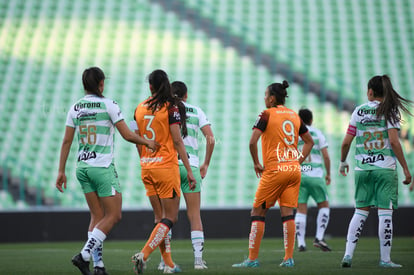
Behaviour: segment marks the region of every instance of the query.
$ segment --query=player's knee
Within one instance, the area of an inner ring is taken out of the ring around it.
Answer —
[[[162,218],[164,219],[160,219],[162,220],[159,222],[164,224],[170,229],[173,227],[174,221],[171,221],[173,220],[166,218]]]
[[[114,224],[115,224],[121,221],[122,217],[122,212],[118,212],[120,213],[115,214],[113,218]]]

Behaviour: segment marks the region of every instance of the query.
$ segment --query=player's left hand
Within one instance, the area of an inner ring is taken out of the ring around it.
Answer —
[[[200,166],[200,174],[202,179],[204,179],[207,173],[208,167],[210,165],[208,165],[204,163]]]
[[[62,193],[64,192],[64,190],[62,190],[67,188],[67,179],[65,173],[61,172],[59,172],[56,180],[56,184],[55,185],[58,190]],[[62,187],[63,184],[63,189]]]
[[[330,185],[331,181],[331,179],[330,175],[326,175],[325,177],[326,185]]]
[[[407,185],[411,183],[412,179],[412,177],[409,170],[408,169],[404,169],[403,171],[405,176],[405,181],[404,179],[403,184]]]

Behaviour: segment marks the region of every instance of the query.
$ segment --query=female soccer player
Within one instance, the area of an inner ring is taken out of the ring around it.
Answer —
[[[403,98],[394,90],[390,78],[386,75],[381,76],[375,76],[369,80],[367,94],[368,102],[357,107],[352,114],[349,126],[341,147],[341,154],[340,173],[346,177],[349,170],[346,160],[352,141],[356,136],[356,148],[355,157],[356,161],[355,174],[355,194],[356,208],[348,229],[345,254],[342,263],[342,267],[351,267],[353,254],[358,240],[371,207],[378,207],[378,233],[380,244],[380,257],[379,266],[387,268],[397,268],[402,266],[392,262],[390,256],[392,243],[393,229],[392,216],[393,210],[398,208],[398,179],[396,169],[396,158],[401,165],[405,176],[403,183],[407,185],[411,183],[412,178],[400,144],[398,134],[401,118],[401,110],[411,115],[407,107],[414,102]]]
[[[84,274],[90,274],[89,267],[89,262],[92,255],[94,264],[94,274],[106,274],[102,257],[102,245],[107,235],[115,224],[121,219],[121,205],[122,197],[118,178],[114,163],[113,150],[114,132],[116,127],[124,139],[132,143],[144,145],[151,150],[157,150],[157,145],[155,141],[142,138],[129,130],[124,120],[120,109],[116,102],[103,96],[105,75],[101,69],[96,67],[90,67],[83,72],[82,81],[86,95],[72,106],[68,112],[65,133],[61,149],[58,175],[56,181],[56,188],[62,193],[67,186],[67,179],[65,173],[66,163],[75,132],[77,133],[79,144],[77,169],[76,170],[77,178],[81,185],[89,208],[91,217],[88,232],[88,239],[80,253],[72,258],[72,263]]]
[[[186,116],[184,104],[172,95],[170,82],[166,73],[161,70],[155,70],[149,76],[149,86],[151,93],[151,97],[140,103],[136,109],[134,118],[137,124],[138,132],[145,138],[149,140],[155,140],[161,144],[161,149],[157,152],[138,146],[142,171],[141,176],[154,211],[155,218],[157,223],[157,215],[162,217],[155,227],[143,249],[132,257],[136,273],[142,273],[149,255],[161,244],[177,219],[179,209],[180,191],[180,173],[178,165],[177,152],[183,163],[187,172],[188,183],[191,190],[197,186],[187,155],[181,135],[187,136]],[[179,268],[171,259],[171,255],[163,257],[165,263],[164,273],[173,273],[180,272]],[[168,251],[160,251],[165,255]]]
[[[203,111],[198,107],[187,103],[188,96],[186,84],[180,81],[176,81],[172,83],[172,89],[173,93],[179,100],[183,101],[186,109],[187,119],[188,136],[183,139],[193,173],[198,183],[206,176],[215,144],[214,136],[208,120]],[[197,184],[195,188],[191,191],[187,178],[187,172],[181,160],[179,160],[180,165],[181,189],[184,195],[187,208],[187,214],[191,228],[191,237],[194,255],[194,269],[208,269],[202,257],[204,248],[204,235],[200,212],[200,200],[201,184]],[[200,129],[206,140],[206,147],[204,161],[199,168],[198,147],[198,137]]]
[[[285,249],[285,256],[280,266],[289,267],[294,267],[293,255],[295,238],[295,226],[293,209],[297,207],[298,196],[301,177],[301,169],[300,165],[309,154],[314,143],[310,134],[298,115],[292,110],[284,106],[287,95],[286,89],[289,85],[287,81],[281,83],[274,83],[268,86],[265,92],[265,104],[268,109],[264,110],[254,124],[253,131],[250,141],[250,151],[257,177],[261,178],[255,196],[251,213],[251,226],[249,238],[249,257],[241,263],[232,265],[235,267],[258,267],[259,263],[257,259],[265,226],[265,217],[269,209],[278,201],[280,209],[283,226]],[[264,166],[259,162],[257,143],[262,136],[262,151]],[[303,151],[299,152],[297,147],[299,136],[304,140]]]
[[[324,239],[325,232],[330,218],[330,211],[328,198],[328,194],[326,186],[330,184],[331,180],[330,175],[330,159],[328,151],[328,144],[325,137],[320,130],[312,126],[313,120],[313,113],[308,109],[300,109],[298,114],[308,129],[315,143],[309,156],[303,163],[302,168],[302,175],[298,200],[298,205],[297,212],[295,216],[296,233],[299,251],[306,251],[306,245],[305,241],[307,214],[308,209],[307,204],[309,197],[312,197],[317,204],[318,212],[316,223],[316,236],[313,245],[319,248],[323,251],[332,251]],[[301,138],[299,141],[299,149],[303,145]],[[324,167],[325,166],[326,173],[324,176]]]

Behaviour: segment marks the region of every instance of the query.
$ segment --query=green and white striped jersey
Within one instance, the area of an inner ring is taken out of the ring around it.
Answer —
[[[317,177],[323,178],[324,172],[323,157],[321,151],[323,148],[327,148],[328,144],[325,137],[320,130],[312,126],[306,125],[314,141],[314,145],[309,155],[302,164],[302,176]],[[301,152],[304,144],[303,140],[299,137],[298,148]]]
[[[189,159],[190,165],[193,167],[199,167],[198,148],[199,150],[198,144],[199,130],[205,126],[210,124],[205,114],[199,107],[183,102],[186,108],[188,136],[183,139],[184,143]],[[178,161],[181,166],[183,164],[181,160]]]
[[[352,114],[349,127],[347,133],[356,137],[356,150],[355,154],[356,164],[356,170],[394,169],[396,169],[396,158],[389,141],[388,134],[388,129],[395,128],[400,128],[400,123],[392,124],[386,121],[384,117],[377,118],[376,114],[376,110],[380,102],[378,101],[371,101],[357,107]]]
[[[67,117],[66,125],[76,129],[79,144],[78,155],[78,167],[86,166],[103,167],[108,167],[113,161],[115,124],[123,119],[122,112],[116,102],[107,98],[103,98],[93,95],[86,95],[72,106],[69,111]]]

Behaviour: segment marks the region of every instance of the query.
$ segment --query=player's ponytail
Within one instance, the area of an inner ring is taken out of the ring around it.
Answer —
[[[377,117],[384,117],[386,121],[393,124],[397,123],[401,121],[401,114],[400,110],[410,115],[412,115],[410,111],[408,110],[408,106],[414,102],[400,96],[394,89],[392,85],[391,81],[388,75],[384,75],[382,76],[373,76],[368,83],[368,88],[372,89],[374,97],[381,98],[383,99],[377,108],[376,113]]]
[[[181,133],[183,137],[187,137],[186,112],[185,107],[181,100],[173,96],[171,85],[169,81],[168,76],[163,70],[158,69],[153,71],[148,77],[148,81],[152,88],[152,96],[147,102],[150,110],[151,109],[154,113],[158,108],[162,108],[167,102],[170,103],[169,107],[177,106],[180,114],[181,129]]]
[[[105,75],[103,71],[100,68],[96,67],[91,67],[89,68],[84,70],[82,77],[82,84],[83,82],[84,90],[88,93],[93,94],[99,97],[103,97],[102,93],[99,89],[99,85],[100,81],[105,80]]]
[[[183,137],[187,136],[188,132],[186,122],[186,113],[185,106],[182,101],[183,99],[187,94],[187,87],[184,82],[180,81],[173,81],[175,82],[171,83],[172,93],[174,97],[175,101],[174,106],[175,104],[178,108],[180,113],[181,121],[181,132]]]
[[[274,96],[276,99],[276,105],[284,105],[286,97],[288,97],[286,89],[287,88],[289,87],[289,83],[285,80],[281,83],[273,83],[268,86],[269,96]]]

